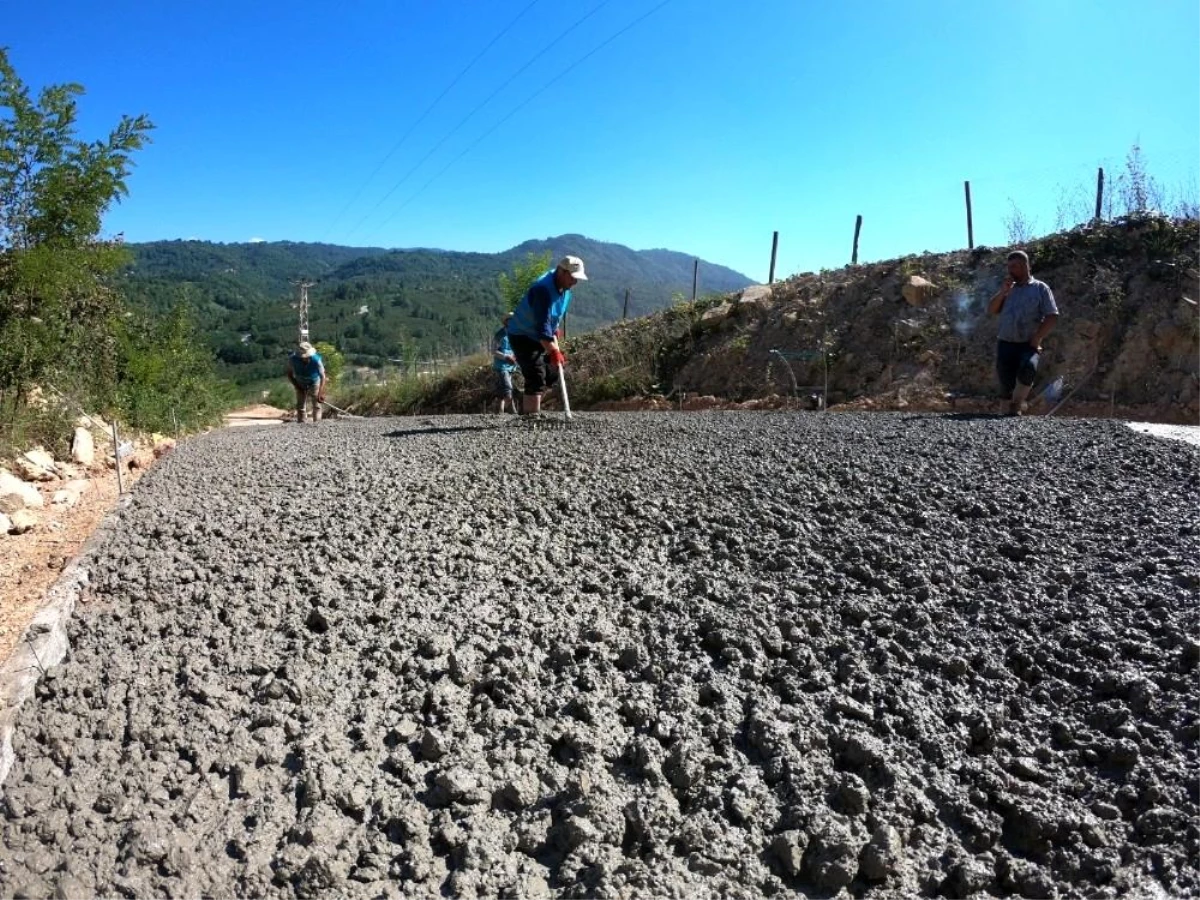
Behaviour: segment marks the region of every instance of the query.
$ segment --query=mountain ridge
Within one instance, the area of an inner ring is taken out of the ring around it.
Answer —
[[[652,313],[691,293],[695,256],[664,249],[642,251],[575,233],[530,239],[497,253],[416,248],[350,247],[319,242],[263,241],[229,243],[177,240],[126,244],[133,258],[122,276],[124,290],[138,303],[161,310],[182,304],[193,312],[228,375],[244,383],[276,375],[282,350],[296,340],[295,280],[316,281],[310,289],[310,332],[314,340],[332,342],[357,363],[376,366],[398,358],[458,355],[483,348],[504,311],[496,277],[531,254],[550,253],[552,260],[568,253],[583,257],[590,279],[578,287],[568,326],[577,334],[622,319],[628,289],[630,317]],[[699,260],[699,294],[735,291],[754,282],[726,266]]]

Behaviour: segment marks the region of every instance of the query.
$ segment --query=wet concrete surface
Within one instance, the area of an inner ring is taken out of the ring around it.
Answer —
[[[497,417],[372,420],[217,432],[185,443],[146,476],[90,564],[90,596],[70,624],[71,651],[19,715],[14,766],[0,800],[0,895],[352,897],[933,896],[1197,896],[1198,554],[1200,547],[1200,455],[1194,447],[1138,435],[1121,424],[911,415],[709,413],[581,415],[573,429],[523,427]]]

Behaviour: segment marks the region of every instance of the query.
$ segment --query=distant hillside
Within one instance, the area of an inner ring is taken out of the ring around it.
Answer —
[[[374,364],[390,359],[453,355],[478,349],[492,333],[502,312],[496,277],[528,254],[549,251],[554,259],[570,252],[584,258],[590,280],[577,288],[569,320],[570,332],[580,333],[621,319],[626,289],[630,291],[630,317],[645,315],[670,305],[673,293],[691,294],[693,256],[666,250],[638,251],[572,234],[527,242],[497,254],[418,249],[392,250],[288,242],[224,244],[195,241],[166,241],[128,245],[135,259],[124,277],[126,292],[135,301],[160,310],[181,302],[194,310],[216,353],[235,379],[244,382],[277,375],[283,349],[296,339],[295,289],[289,282],[303,277],[318,282],[310,291],[310,327],[313,339],[333,342],[359,363]],[[706,294],[738,290],[752,281],[729,268],[701,261],[698,292]]]

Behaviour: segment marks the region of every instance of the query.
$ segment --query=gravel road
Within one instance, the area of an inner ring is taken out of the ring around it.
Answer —
[[[218,432],[185,443],[141,480],[116,535],[95,551],[90,601],[76,611],[69,660],[46,677],[18,723],[15,764],[0,802],[0,896],[617,897],[1200,896],[1198,837],[1200,450],[1109,423],[908,415],[717,413],[582,415],[573,430],[539,430],[479,417],[352,421]]]

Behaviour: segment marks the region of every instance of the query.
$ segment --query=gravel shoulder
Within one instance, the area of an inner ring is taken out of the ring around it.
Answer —
[[[534,430],[493,417],[345,421],[217,431],[185,442],[141,479],[113,534],[89,560],[91,593],[70,626],[71,652],[22,711],[14,743],[17,759],[0,799],[0,896],[623,897],[1199,896],[1197,556],[1200,549],[1200,451],[1110,423],[928,414],[580,414],[575,428]]]

